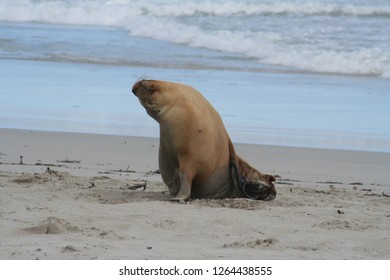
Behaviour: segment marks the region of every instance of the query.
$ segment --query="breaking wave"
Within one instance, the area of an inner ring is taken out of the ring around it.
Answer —
[[[272,23],[267,30],[256,28],[255,23],[259,25],[270,21],[283,22],[283,18],[292,17],[298,19],[303,37],[313,19],[320,17],[337,18],[362,18],[363,25],[366,18],[373,18],[378,21],[390,24],[390,5],[373,5],[355,0],[355,3],[343,2],[332,3],[317,1],[304,2],[292,1],[259,2],[248,1],[174,1],[86,0],[82,1],[68,0],[43,1],[39,0],[2,0],[0,4],[0,20],[16,22],[41,22],[59,24],[110,26],[126,29],[130,35],[151,38],[224,52],[239,53],[263,63],[292,67],[308,71],[332,73],[377,75],[386,78],[390,77],[390,47],[384,44],[378,46],[374,44],[361,46],[357,43],[350,42],[351,46],[355,45],[358,47],[347,49],[338,48],[340,43],[337,38],[329,37],[326,42],[305,37],[298,42],[294,41],[283,28],[290,28],[281,24],[274,29]],[[243,28],[239,23],[244,15],[252,18],[252,26]],[[237,22],[231,23],[225,16],[232,16]],[[216,23],[223,21],[223,28]],[[321,30],[326,29],[325,23]],[[311,20],[304,20],[308,16]]]

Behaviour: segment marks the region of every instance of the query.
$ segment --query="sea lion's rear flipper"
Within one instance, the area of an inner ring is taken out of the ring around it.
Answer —
[[[235,161],[232,158],[230,161],[230,169],[231,177],[234,187],[240,190],[241,193],[246,197],[250,199],[257,200],[265,200],[267,201],[275,199],[275,192],[273,188],[266,184],[261,182],[248,180],[245,176],[240,175]]]
[[[230,162],[230,173],[234,187],[240,190],[241,193],[246,197],[255,200],[274,200],[275,196],[270,195],[270,188],[268,185],[253,181],[248,181],[244,176],[240,176],[238,169],[234,161],[232,159]]]
[[[243,176],[240,168],[239,167],[240,164],[244,164],[247,168],[254,169],[242,159],[236,155],[233,144],[229,140],[229,154],[230,170],[231,180],[235,188],[239,190],[242,194],[244,196],[250,199],[257,200],[264,200],[268,201],[274,199],[276,195],[276,191],[272,182],[276,179],[272,176],[265,176],[265,179],[270,183],[268,184],[261,181],[262,179],[254,181],[248,180],[247,177]],[[254,170],[258,173],[260,172]]]
[[[275,196],[271,194],[269,186],[260,182],[250,181],[249,181],[243,176],[241,176],[240,181],[242,191],[246,197],[256,200],[273,200]]]

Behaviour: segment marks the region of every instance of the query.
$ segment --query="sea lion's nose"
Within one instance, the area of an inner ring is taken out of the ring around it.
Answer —
[[[132,90],[133,94],[136,95],[137,93],[138,87],[139,89],[140,82],[137,82],[133,85]]]

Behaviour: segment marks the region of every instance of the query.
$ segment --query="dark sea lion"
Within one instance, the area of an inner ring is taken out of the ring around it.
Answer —
[[[236,154],[232,143],[220,116],[210,103],[195,89],[187,85],[165,81],[149,80],[141,80],[134,84],[132,91],[150,116],[156,120],[160,126],[159,167],[163,179],[175,201],[186,201],[192,198],[224,198],[247,197],[252,199],[273,200],[276,195],[274,184],[275,177],[261,173],[250,165]]]

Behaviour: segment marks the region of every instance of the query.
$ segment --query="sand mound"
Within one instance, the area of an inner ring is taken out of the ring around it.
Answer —
[[[33,234],[58,234],[72,232],[78,232],[79,228],[73,225],[67,221],[66,220],[55,217],[50,217],[43,221],[42,221],[40,225],[32,227],[24,228],[23,230]]]

